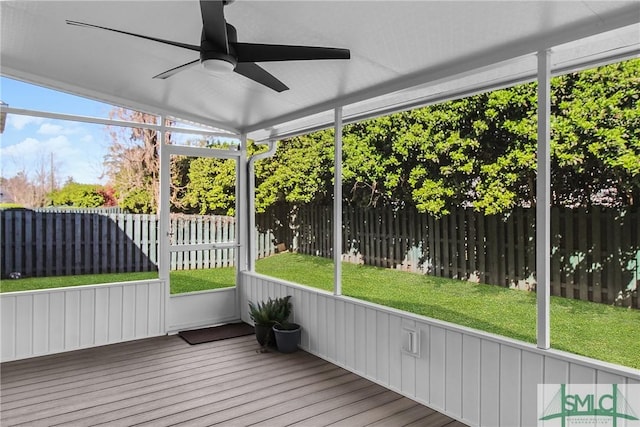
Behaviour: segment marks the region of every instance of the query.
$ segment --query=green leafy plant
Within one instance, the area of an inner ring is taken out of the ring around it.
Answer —
[[[270,298],[266,301],[255,304],[249,300],[249,315],[256,325],[261,325],[270,327],[276,324],[281,324],[286,323],[290,315],[292,309],[292,305],[290,301],[291,296],[287,296],[274,299]]]
[[[249,300],[249,314],[255,325],[256,335],[257,342],[262,346],[262,351],[266,351],[267,346],[275,343],[275,337],[272,329],[274,325],[286,323],[290,315],[292,309],[292,305],[290,301],[291,296],[287,296],[274,299],[270,298],[266,301],[255,304]]]

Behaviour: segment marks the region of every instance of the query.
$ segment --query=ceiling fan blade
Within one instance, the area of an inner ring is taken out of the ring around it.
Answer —
[[[238,63],[234,71],[252,80],[268,87],[277,92],[281,92],[289,89],[287,86],[265,70],[256,64],[252,63]]]
[[[335,59],[350,59],[350,53],[349,49],[321,47],[302,46],[280,45],[249,43],[231,43],[231,47],[234,49],[237,56],[238,62],[260,62],[279,61],[302,60]]]
[[[166,40],[137,34],[128,32],[86,23],[79,22],[70,20],[66,20],[67,24],[76,26],[99,29],[127,35],[161,43],[179,47],[195,51],[200,51],[200,46],[197,46],[183,43]]]
[[[228,54],[229,52],[226,23],[224,16],[224,5],[222,0],[200,0],[200,4],[203,23],[203,32],[207,41],[215,45],[225,53]]]
[[[159,79],[165,79],[170,77],[179,72],[189,68],[199,63],[200,63],[200,59],[195,59],[197,60],[192,61],[171,69],[157,75],[153,77],[154,79],[158,78]]]

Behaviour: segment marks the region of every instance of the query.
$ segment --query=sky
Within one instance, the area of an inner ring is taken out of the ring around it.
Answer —
[[[108,148],[110,139],[107,126],[8,114],[4,132],[0,136],[0,175],[6,178],[10,178],[23,169],[31,178],[42,165],[46,165],[48,171],[52,157],[62,185],[70,176],[75,181],[81,183],[105,183],[106,179],[101,177],[103,173],[103,160]],[[0,76],[0,99],[11,107],[59,113],[108,118],[112,106],[102,103],[6,78]]]
[[[32,179],[44,164],[49,172],[52,158],[62,186],[70,176],[76,182],[86,184],[106,184],[103,163],[111,141],[109,130],[105,125],[101,125],[8,114],[4,133],[0,134],[0,175],[8,179],[23,170]],[[108,119],[113,106],[111,105],[29,84],[0,76],[0,99],[11,107],[55,113],[71,114]],[[201,139],[197,134],[198,126],[177,122],[175,126],[190,129],[194,129],[194,133],[172,133],[172,143],[182,144]],[[119,134],[126,137],[126,130],[116,128]],[[237,141],[234,139],[216,138],[224,142]]]

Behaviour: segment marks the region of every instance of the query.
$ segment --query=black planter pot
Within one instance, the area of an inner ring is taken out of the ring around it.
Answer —
[[[255,329],[256,338],[259,344],[264,347],[267,346],[275,346],[276,344],[274,333],[272,325],[268,325],[256,324]]]
[[[300,325],[293,323],[283,325],[274,325],[272,329],[275,334],[275,339],[278,351],[285,353],[292,353],[297,351],[301,335],[301,329]]]

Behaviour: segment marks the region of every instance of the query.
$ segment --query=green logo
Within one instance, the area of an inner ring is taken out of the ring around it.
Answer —
[[[611,390],[587,393],[594,390],[595,385],[585,385],[573,384],[570,392],[565,384],[560,384],[558,390],[544,410],[540,421],[559,419],[562,427],[567,426],[567,420],[572,419],[577,423],[609,424],[616,427],[619,419],[634,421],[639,420],[631,405],[616,384],[605,385],[601,384],[596,386],[599,388],[611,386]],[[634,402],[637,407],[637,396]]]

